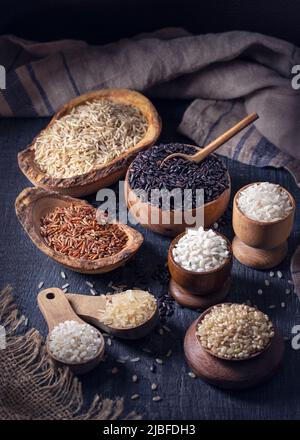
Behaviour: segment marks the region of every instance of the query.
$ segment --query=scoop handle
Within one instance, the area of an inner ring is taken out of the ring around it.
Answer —
[[[65,295],[66,299],[68,300],[75,313],[80,316],[83,320],[91,323],[99,327],[100,322],[99,319],[100,312],[105,310],[106,301],[104,295],[95,297],[96,296],[83,295],[70,293]]]
[[[76,315],[64,293],[61,289],[52,287],[54,288],[43,289],[38,295],[37,299],[39,308],[44,317],[46,321],[48,326],[49,332],[56,326],[60,323],[64,322],[67,320],[73,320],[82,323],[79,317]]]
[[[244,118],[235,125],[228,130],[206,146],[200,151],[193,155],[193,161],[198,162],[202,161],[206,157],[238,133],[246,127],[252,123],[260,117],[256,113],[252,113]]]

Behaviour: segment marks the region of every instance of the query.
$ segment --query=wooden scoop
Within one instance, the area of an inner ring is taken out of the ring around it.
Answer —
[[[107,333],[123,339],[139,339],[147,335],[155,328],[159,321],[159,314],[157,306],[152,316],[145,322],[135,327],[127,328],[115,328],[104,324],[100,319],[101,313],[105,310],[106,304],[106,300],[105,295],[98,296],[94,296],[75,294],[70,293],[65,295],[77,315],[78,315],[85,321],[101,329]]]
[[[62,290],[55,288],[50,288],[44,290],[39,293],[37,299],[39,307],[47,323],[49,333],[59,324],[69,320],[75,321],[81,324],[85,324],[85,322],[79,318],[73,310]],[[101,343],[98,352],[94,358],[80,363],[70,362],[67,363],[63,362],[54,356],[50,350],[49,345],[49,334],[47,339],[47,350],[50,355],[58,366],[68,366],[74,374],[84,374],[96,367],[103,358],[105,343],[102,335],[98,330],[99,338],[101,339]]]
[[[193,155],[190,155],[182,153],[174,153],[168,156],[161,162],[161,167],[168,160],[175,157],[180,157],[186,160],[198,163],[204,160],[208,155],[212,153],[218,148],[238,133],[253,122],[258,119],[258,115],[256,113],[252,113],[243,119],[216,139],[209,144]]]

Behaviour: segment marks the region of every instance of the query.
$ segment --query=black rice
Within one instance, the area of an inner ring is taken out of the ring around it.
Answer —
[[[173,158],[167,161],[160,167],[162,160],[168,155],[176,152],[180,152],[192,155],[197,151],[197,147],[176,143],[174,144],[160,144],[140,153],[131,164],[129,174],[129,183],[131,188],[139,195],[139,190],[146,191],[147,200],[141,199],[145,202],[155,204],[160,207],[162,206],[162,196],[156,201],[151,200],[151,190],[158,189],[163,192],[164,190],[171,191],[177,188],[183,189],[192,189],[191,202],[193,208],[199,205],[196,193],[196,189],[204,189],[204,204],[216,199],[229,185],[228,173],[224,164],[216,155],[210,155],[200,163],[189,162],[182,158]],[[174,210],[174,200],[170,199],[170,208]]]

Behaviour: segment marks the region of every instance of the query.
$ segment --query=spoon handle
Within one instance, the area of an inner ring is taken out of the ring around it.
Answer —
[[[40,292],[37,297],[38,305],[46,321],[48,326],[49,332],[57,325],[68,320],[74,320],[78,322],[81,322],[80,318],[76,315],[62,290],[58,288],[48,288]]]
[[[210,143],[200,151],[193,155],[193,161],[198,162],[202,161],[206,157],[238,133],[253,122],[258,119],[257,113],[252,113],[244,118],[239,122],[220,136]]]
[[[71,293],[65,295],[71,306],[77,315],[85,321],[89,322],[99,327],[100,319],[99,321],[100,312],[105,310],[106,302],[104,295],[95,297],[96,296],[83,295]]]

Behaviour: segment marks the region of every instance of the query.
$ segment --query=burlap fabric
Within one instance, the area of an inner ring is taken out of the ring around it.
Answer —
[[[123,409],[123,399],[112,400],[108,399],[101,399],[97,394],[92,404],[86,411],[82,412],[83,398],[80,381],[67,369],[55,370],[46,350],[40,334],[35,328],[22,333],[26,323],[26,316],[20,316],[14,303],[10,288],[6,288],[0,294],[0,323],[6,330],[6,348],[0,347],[0,420],[38,420],[45,419],[49,420],[62,419],[86,420],[90,419],[101,420],[114,420],[122,417]],[[138,418],[133,412],[125,418],[134,419]]]

